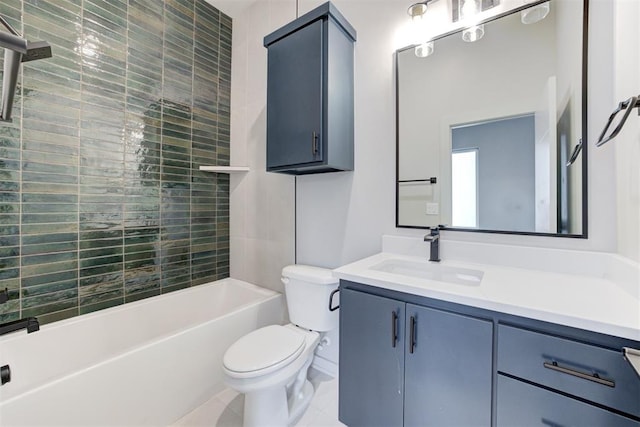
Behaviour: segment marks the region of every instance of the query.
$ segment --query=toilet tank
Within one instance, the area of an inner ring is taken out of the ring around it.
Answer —
[[[285,291],[290,321],[294,324],[307,329],[322,332],[332,330],[338,326],[338,311],[329,311],[329,300],[331,292],[338,288],[338,279],[333,277],[330,269],[303,265],[289,265],[282,270],[282,281],[285,286]],[[334,298],[334,307],[338,304],[337,298]]]

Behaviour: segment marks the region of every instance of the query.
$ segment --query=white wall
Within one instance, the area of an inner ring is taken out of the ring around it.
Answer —
[[[298,261],[335,267],[376,252],[380,250],[379,236],[384,233],[394,233],[407,235],[423,235],[423,230],[395,229],[395,191],[394,187],[395,153],[395,107],[393,50],[403,45],[397,44],[398,34],[407,23],[405,5],[390,1],[362,1],[336,0],[335,4],[359,31],[356,46],[356,163],[354,173],[304,177],[298,183]],[[609,0],[591,0],[589,65],[589,167],[589,239],[580,239],[453,232],[444,232],[442,240],[449,239],[601,251],[616,251],[615,158],[612,152],[594,149],[593,143],[610,111],[613,73],[612,59],[613,5]]]
[[[284,290],[280,278],[281,268],[294,262],[294,181],[292,177],[278,174],[266,173],[266,84],[267,62],[266,49],[262,46],[264,36],[295,18],[295,3],[291,1],[271,1],[259,0],[244,8],[230,2],[221,2],[220,9],[233,11],[231,126],[231,165],[250,166],[250,172],[231,176],[230,223],[231,277],[257,284],[280,292]]]
[[[355,49],[355,171],[298,177],[297,262],[329,267],[335,267],[380,251],[380,236],[385,233],[421,235],[421,230],[395,229],[395,82],[393,52],[408,43],[406,6],[393,0],[337,0],[333,2],[358,31]],[[234,18],[234,45],[232,89],[232,161],[239,164],[247,161],[253,170],[246,177],[233,179],[231,227],[232,276],[280,290],[279,269],[293,260],[293,177],[264,173],[266,78],[266,50],[262,45],[262,37],[296,17],[296,0],[259,0]],[[614,149],[594,149],[593,144],[613,106],[613,79],[614,2],[607,0],[591,0],[589,67],[589,239],[580,239],[445,232],[442,240],[450,239],[602,251],[617,251],[616,171]],[[320,4],[323,0],[300,0],[299,15]],[[448,10],[437,11],[443,1],[430,6],[434,15],[447,16]],[[617,0],[621,4],[634,3],[629,0]]]
[[[617,179],[616,183],[618,234],[618,252],[627,257],[640,262],[640,119],[635,112],[630,115],[625,127],[617,138],[603,146],[599,150],[615,151]],[[631,0],[625,0],[616,2],[614,20],[614,36],[615,48],[614,52],[615,76],[614,96],[609,105],[612,111],[616,103],[631,97],[640,94],[640,8],[640,2]]]
[[[334,0],[335,5],[358,31],[358,40],[355,45],[355,171],[298,177],[297,204],[297,262],[329,267],[335,267],[381,251],[381,234],[424,235],[424,230],[395,229],[395,81],[393,55],[395,49],[408,45],[406,9],[410,2],[400,3],[395,0]],[[263,36],[296,18],[296,0],[259,0],[234,15],[232,79],[231,155],[233,164],[248,164],[252,170],[245,177],[232,177],[231,210],[231,276],[282,291],[279,280],[281,267],[294,261],[294,178],[265,172],[266,49],[262,45]],[[617,176],[615,151],[609,148],[595,149],[593,144],[613,106],[614,54],[614,3],[609,0],[591,0],[589,67],[589,171],[589,239],[577,239],[453,232],[443,232],[442,239],[614,252],[618,247],[627,257],[637,253],[638,219],[638,201],[628,200],[627,193],[618,197],[620,207],[616,209],[616,182],[627,179],[623,171],[635,167],[637,176],[637,145],[627,144],[629,150],[635,149],[635,159],[621,152]],[[448,16],[447,2],[436,2],[430,7],[432,23],[444,22]],[[299,11],[301,15],[320,4],[323,0],[300,0]],[[618,246],[616,224],[619,215],[622,222]],[[632,27],[638,27],[637,13],[632,20]],[[634,137],[625,137],[637,143],[637,132]],[[620,4],[636,0],[616,0]],[[621,48],[618,57],[627,51]],[[619,27],[617,37],[624,31]]]

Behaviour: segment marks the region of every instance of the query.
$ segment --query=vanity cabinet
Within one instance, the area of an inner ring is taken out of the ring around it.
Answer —
[[[640,427],[640,377],[623,355],[623,347],[640,349],[640,342],[562,325],[341,280],[340,291],[339,417],[340,421],[351,427],[360,426],[555,426]]]
[[[341,288],[340,301],[341,310],[340,325],[339,394],[339,420],[350,426],[491,426],[492,366],[493,325],[490,321],[353,290]]]
[[[502,375],[498,375],[497,390],[498,388],[497,425],[506,427],[521,426],[559,427],[564,426],[570,426],[581,427],[585,426],[604,427],[638,427],[640,423],[624,416],[543,388]]]
[[[620,349],[608,348],[606,342],[585,342],[551,334],[508,325],[500,324],[498,330],[497,370],[498,374],[497,426],[513,426],[514,421],[529,417],[532,421],[527,425],[561,425],[640,426],[640,423],[614,413],[619,412],[640,418],[640,379],[635,374],[631,365],[624,358]],[[596,405],[608,408],[602,409]]]
[[[303,174],[349,170],[353,170],[354,106],[354,59],[353,50],[356,34],[354,29],[331,3],[326,3],[265,37],[264,46],[268,49],[267,92],[267,171],[295,174]]]

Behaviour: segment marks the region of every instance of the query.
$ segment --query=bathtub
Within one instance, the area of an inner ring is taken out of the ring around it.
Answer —
[[[40,331],[30,334],[22,331],[0,337],[0,365],[11,365],[12,381],[0,387],[0,426],[165,426],[174,422],[224,388],[221,365],[224,352],[236,339],[252,330],[269,324],[282,323],[284,319],[284,298],[281,294],[230,278],[42,326]]]

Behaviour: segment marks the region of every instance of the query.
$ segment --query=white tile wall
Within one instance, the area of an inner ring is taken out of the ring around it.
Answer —
[[[281,268],[294,262],[294,182],[291,176],[265,173],[266,155],[266,49],[262,46],[264,36],[295,17],[295,2],[273,1],[256,1],[236,14],[233,24],[232,93],[231,163],[235,165],[249,165],[250,173],[232,176],[231,191],[231,222],[230,226],[231,276],[282,292],[283,288],[280,279]]]

